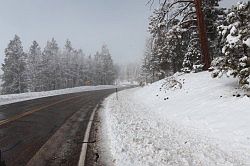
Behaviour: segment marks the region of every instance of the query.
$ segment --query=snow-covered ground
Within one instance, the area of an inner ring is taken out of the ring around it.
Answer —
[[[171,83],[178,81],[179,86],[169,87],[166,80],[162,80],[148,86],[140,88],[131,89],[119,92],[118,101],[114,93],[104,101],[104,108],[100,113],[102,121],[102,142],[106,145],[106,149],[102,150],[106,153],[110,153],[111,157],[108,165],[129,166],[159,166],[163,165],[174,166],[212,166],[216,165],[225,166],[233,166],[250,165],[250,98],[242,95],[244,93],[237,88],[237,80],[232,78],[212,79],[209,72],[202,72],[175,76],[176,80]],[[162,87],[162,83],[167,85]]]
[[[45,97],[58,95],[72,93],[82,92],[87,91],[100,90],[105,89],[109,89],[117,87],[118,86],[110,85],[100,85],[98,86],[86,86],[71,88],[64,89],[58,90],[49,91],[41,92],[31,92],[19,94],[1,95],[0,96],[0,105],[8,104],[17,102],[22,101],[28,100]],[[122,86],[121,84],[120,86]]]

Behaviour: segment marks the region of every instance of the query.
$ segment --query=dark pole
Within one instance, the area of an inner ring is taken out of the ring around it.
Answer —
[[[118,101],[118,88],[116,88],[116,98]]]
[[[208,45],[207,35],[206,31],[206,27],[204,19],[204,15],[202,9],[202,0],[194,0],[195,4],[197,19],[199,35],[200,42],[203,59],[202,60],[204,64],[204,69],[207,70],[210,66],[210,59]]]

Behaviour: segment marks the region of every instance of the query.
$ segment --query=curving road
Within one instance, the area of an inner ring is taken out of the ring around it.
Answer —
[[[96,105],[101,102],[101,100],[111,93],[115,92],[115,89],[110,89],[106,90],[102,90],[62,95],[37,99],[26,101],[0,106],[0,113],[2,114],[0,122],[0,149],[2,154],[1,158],[2,162],[4,160],[7,166],[37,165],[44,165],[48,166],[53,165],[77,165],[86,128],[91,114]]]

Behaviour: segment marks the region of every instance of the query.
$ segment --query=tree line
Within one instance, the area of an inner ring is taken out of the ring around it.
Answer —
[[[3,82],[1,94],[8,94],[30,92],[35,92],[53,90],[88,85],[104,85],[113,84],[117,76],[111,55],[106,45],[103,45],[100,52],[96,52],[93,57],[92,55],[86,56],[81,49],[74,49],[70,41],[67,40],[63,49],[60,49],[55,39],[48,41],[43,51],[37,42],[33,41],[27,53],[24,50],[19,36],[15,35],[14,39],[10,41],[10,42],[5,50],[5,58],[2,67],[3,72],[2,79]]]
[[[147,82],[153,82],[163,78],[176,72],[198,72],[204,70],[204,65],[200,42],[198,35],[197,18],[194,0],[165,0],[159,2],[159,7],[155,9],[149,19],[149,28],[150,37],[146,43],[146,47],[141,68],[140,80]],[[212,61],[211,66],[209,70],[213,71],[213,76],[215,77],[223,75],[223,74],[232,75],[239,78],[240,85],[245,88],[250,88],[250,76],[249,78],[250,69],[250,2],[240,2],[228,9],[223,8],[219,6],[219,0],[202,0],[202,7],[206,28],[207,39],[209,47],[209,54]]]

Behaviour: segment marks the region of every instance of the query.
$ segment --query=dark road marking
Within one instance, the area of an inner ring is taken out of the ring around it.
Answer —
[[[19,140],[19,141],[7,149],[1,151],[3,152],[3,153],[11,150],[17,146],[18,145],[22,143],[22,140]]]

